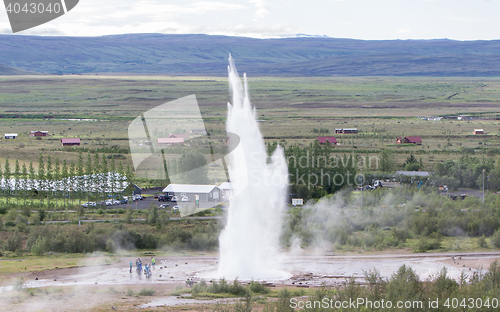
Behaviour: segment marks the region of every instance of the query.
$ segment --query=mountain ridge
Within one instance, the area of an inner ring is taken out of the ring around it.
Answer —
[[[55,37],[0,35],[0,64],[32,72],[55,74],[119,73],[148,74],[226,76],[227,58],[230,52],[236,60],[240,70],[255,76],[471,76],[485,77],[500,76],[500,40],[458,41],[446,39],[412,40],[363,40],[344,38],[316,37],[294,37],[275,39],[259,39],[243,37],[215,36],[194,34],[182,35],[152,34],[130,34],[95,37]]]

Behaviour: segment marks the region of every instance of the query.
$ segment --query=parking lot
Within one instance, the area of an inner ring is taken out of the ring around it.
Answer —
[[[156,207],[160,206],[162,204],[168,204],[171,209],[175,205],[182,207],[187,204],[192,205],[195,203],[193,202],[175,202],[159,201],[155,197],[155,193],[157,197],[158,190],[147,190],[142,192],[144,199],[136,201],[125,206],[124,204],[115,206],[116,207],[127,207],[129,205],[134,209],[149,209],[151,204],[154,203]],[[211,202],[199,201],[199,208],[209,208],[213,207],[217,204],[222,203],[224,201],[215,202]]]

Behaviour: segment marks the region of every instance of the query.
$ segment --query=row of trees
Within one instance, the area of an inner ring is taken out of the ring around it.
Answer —
[[[434,167],[434,173],[438,183],[440,184],[447,185],[452,189],[456,189],[460,187],[476,189],[483,187],[483,169],[485,173],[485,184],[488,183],[485,188],[494,191],[500,190],[500,163],[495,161],[490,158],[480,158],[464,155],[458,161],[448,160],[441,163],[437,163]]]
[[[60,161],[57,157],[54,161],[50,155],[45,158],[40,154],[37,170],[32,161],[27,166],[25,162],[21,167],[20,162],[16,159],[13,171],[8,158],[0,170],[2,177],[0,185],[2,195],[5,199],[5,204],[11,205],[11,197],[15,197],[15,204],[34,206],[36,201],[39,206],[54,207],[60,205],[58,198],[62,199],[62,206],[73,205],[76,199],[80,205],[83,199],[97,200],[110,194],[115,195],[120,192],[131,182],[133,175],[130,166],[124,168],[121,160],[117,165],[114,158],[108,159],[106,155],[88,154],[85,162],[81,151],[76,162]]]

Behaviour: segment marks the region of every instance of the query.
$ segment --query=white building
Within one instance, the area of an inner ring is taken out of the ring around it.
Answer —
[[[5,133],[4,136],[5,139],[16,139],[18,135],[17,133]]]
[[[230,197],[232,193],[232,186],[231,182],[224,182],[219,185],[219,189],[221,190],[221,195],[223,199],[228,200]]]
[[[177,184],[170,184],[162,190],[167,195],[173,195],[177,196],[179,201],[183,198],[187,197],[188,201],[195,201],[195,195],[199,196],[199,201],[219,201],[221,198],[221,190],[215,185],[199,185]]]

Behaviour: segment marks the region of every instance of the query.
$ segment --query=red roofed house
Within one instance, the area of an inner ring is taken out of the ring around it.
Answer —
[[[36,131],[32,131],[30,132],[30,136],[36,137],[47,136],[49,135],[48,131],[42,131],[38,130]]]
[[[398,137],[396,141],[396,144],[413,144],[420,145],[422,144],[422,140],[421,137],[417,136],[413,136],[409,137]]]
[[[333,145],[336,145],[337,143],[337,141],[335,137],[316,137],[321,145],[322,144],[323,144],[327,142],[327,141]]]
[[[62,138],[61,141],[62,146],[79,146],[80,144],[80,138]]]
[[[177,138],[173,137],[175,138],[157,138],[157,144],[160,145],[170,146],[184,143],[184,139],[182,138]]]

